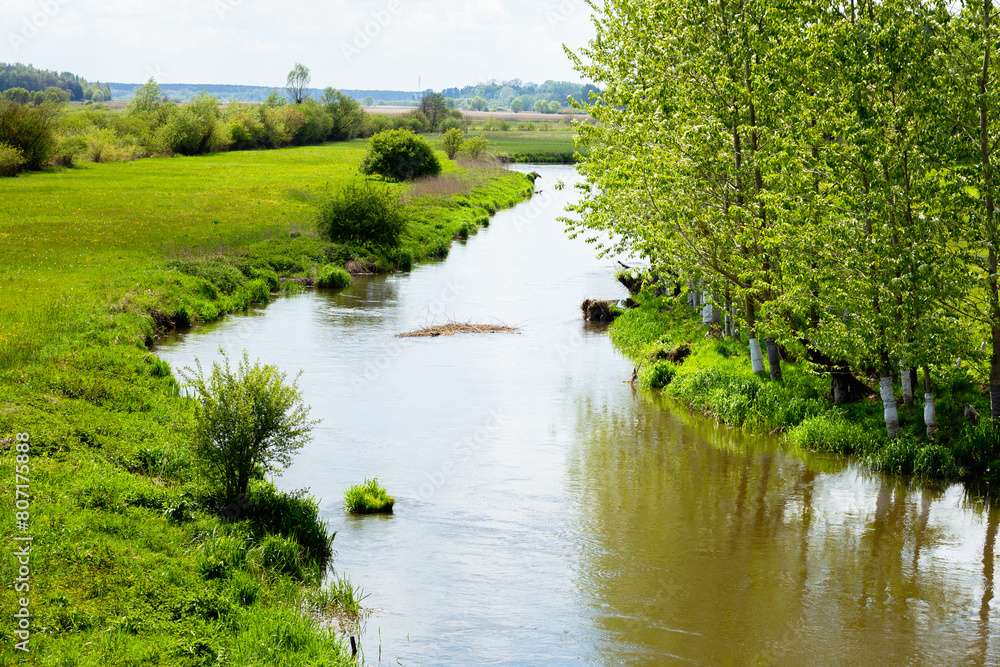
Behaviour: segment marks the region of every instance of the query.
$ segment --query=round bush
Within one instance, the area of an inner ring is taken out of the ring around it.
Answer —
[[[370,242],[385,246],[396,246],[406,224],[398,195],[390,188],[370,183],[355,183],[345,187],[329,197],[321,204],[317,224],[322,235],[332,242]]]
[[[19,150],[23,158],[23,168],[31,170],[39,170],[47,164],[55,146],[53,130],[54,121],[52,111],[47,106],[26,106],[4,99],[0,99],[0,143],[6,144]]]
[[[344,268],[334,265],[325,265],[319,272],[316,283],[318,287],[324,288],[339,289],[347,287],[351,282],[351,276]]]
[[[400,181],[426,176],[437,175],[441,170],[441,166],[429,143],[409,130],[399,129],[380,132],[371,138],[369,151],[361,165],[361,172],[368,175],[380,175],[389,180]]]

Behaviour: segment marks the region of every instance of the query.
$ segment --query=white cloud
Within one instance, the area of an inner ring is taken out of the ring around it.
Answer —
[[[440,88],[492,79],[578,79],[561,51],[563,42],[578,48],[592,33],[585,0],[288,0],[281,2],[258,0],[179,0],[169,3],[152,0],[0,0],[5,35],[0,34],[0,59],[27,62],[44,68],[73,71],[89,79],[137,82],[153,76],[164,82],[229,83],[280,85],[293,62],[301,62],[312,68],[314,85],[347,88],[415,89],[419,78],[424,87]]]

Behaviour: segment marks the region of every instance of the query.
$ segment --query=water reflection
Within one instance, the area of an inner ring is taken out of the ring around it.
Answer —
[[[581,399],[577,417],[578,444],[570,471],[580,482],[580,519],[598,542],[583,561],[582,579],[597,611],[596,622],[605,633],[604,653],[626,661],[655,662],[666,656],[682,661],[717,664],[995,664],[998,659],[992,584],[998,513],[995,508],[970,507],[959,485],[941,491],[908,487],[900,480],[866,475],[851,466],[832,473],[819,473],[810,462],[788,457],[767,444],[689,415],[656,409],[649,397],[615,407]]]

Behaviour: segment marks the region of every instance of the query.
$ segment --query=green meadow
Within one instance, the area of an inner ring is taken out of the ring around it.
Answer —
[[[31,654],[21,657],[38,665],[338,665],[352,662],[341,635],[324,629],[356,620],[357,604],[342,581],[322,586],[328,542],[312,498],[282,494],[263,481],[252,488],[250,520],[222,521],[192,453],[193,402],[182,396],[175,375],[151,350],[158,336],[177,326],[196,325],[264,302],[286,289],[301,289],[332,265],[389,271],[446,255],[451,241],[474,233],[495,211],[530,197],[533,187],[527,176],[495,169],[464,168],[447,161],[441,177],[394,187],[402,194],[407,223],[398,247],[388,250],[363,243],[334,243],[318,238],[313,224],[323,193],[355,179],[367,143],[358,141],[315,146],[85,165],[0,180],[0,475],[14,483],[16,433],[30,437],[29,465],[31,557]],[[13,624],[0,626],[4,664],[15,662]],[[9,545],[17,527],[11,510],[0,521],[4,543]],[[0,574],[9,583],[17,576],[15,560],[3,558]],[[0,594],[4,609],[15,609],[18,595],[7,585]]]

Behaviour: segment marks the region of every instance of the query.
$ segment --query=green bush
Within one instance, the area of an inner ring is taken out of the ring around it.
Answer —
[[[0,144],[6,144],[19,150],[24,160],[23,167],[30,170],[39,170],[47,164],[55,147],[55,140],[53,132],[53,114],[48,106],[27,106],[4,99],[0,99]]]
[[[300,558],[300,551],[299,546],[294,540],[278,535],[266,535],[254,550],[254,554],[261,566],[278,573],[285,574],[298,579],[304,579],[303,563]]]
[[[186,155],[194,155],[208,152],[211,145],[218,111],[212,112],[210,105],[198,106],[193,104],[177,107],[166,122],[157,132],[158,143],[168,152]]]
[[[424,176],[437,175],[441,170],[441,166],[430,145],[426,140],[407,130],[387,130],[374,135],[371,139],[369,150],[361,166],[361,172],[368,175],[379,175],[394,181],[402,181]]]
[[[281,492],[270,483],[260,482],[252,485],[248,498],[248,506],[246,514],[255,535],[276,534],[293,539],[301,548],[304,559],[307,563],[325,566],[332,556],[332,546],[333,536],[328,530],[325,522],[320,519],[317,502],[303,491],[292,493]]]
[[[667,386],[673,379],[676,373],[676,367],[671,363],[667,361],[658,361],[650,368],[647,380],[649,386],[653,389],[661,389]]]
[[[316,281],[316,285],[322,288],[341,289],[347,287],[351,282],[351,276],[344,268],[336,265],[326,265],[320,269]]]
[[[349,513],[358,514],[392,513],[394,504],[394,498],[388,495],[387,491],[379,485],[377,479],[370,479],[361,484],[350,487],[345,494],[345,508]]]
[[[453,128],[445,131],[442,136],[442,145],[449,159],[454,159],[460,150],[465,139],[464,134],[461,129]]]
[[[22,151],[17,147],[4,143],[0,143],[0,177],[11,177],[16,175],[26,161]]]
[[[339,242],[370,242],[378,245],[389,246],[397,245],[406,221],[398,195],[390,188],[366,182],[349,184],[327,198],[320,206],[317,224],[322,235],[330,241]]]
[[[487,152],[489,145],[488,140],[482,136],[471,137],[463,142],[460,149],[461,153],[468,155],[473,158],[480,158]]]

